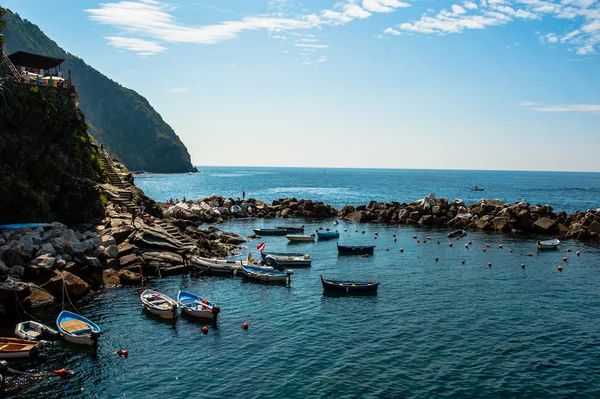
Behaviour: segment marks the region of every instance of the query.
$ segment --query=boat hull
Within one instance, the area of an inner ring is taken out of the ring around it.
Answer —
[[[313,235],[286,235],[286,237],[289,241],[294,242],[314,242],[315,236]]]
[[[213,275],[232,275],[235,270],[241,268],[241,261],[237,261],[237,267],[235,267],[235,263],[214,263],[198,258],[192,258],[190,261],[195,267],[205,273]]]
[[[253,229],[256,235],[263,236],[283,236],[289,234],[287,230],[283,229],[262,229],[256,228],[258,229]]]
[[[374,245],[362,246],[343,246],[338,244],[337,246],[339,255],[340,254],[356,255],[373,254],[375,246]]]
[[[323,288],[326,291],[346,293],[356,293],[377,292],[379,282],[374,281],[370,282],[354,281],[328,280],[324,279],[321,275],[321,280]]]
[[[58,331],[54,330],[47,326],[37,322],[33,321],[26,321],[20,323],[16,325],[14,333],[18,337],[25,340],[33,341],[37,341],[41,339],[57,339],[60,335]]]
[[[550,239],[552,240],[547,240],[539,241],[537,245],[538,250],[554,250],[558,249],[560,242],[560,240],[556,239]]]
[[[39,343],[26,340],[19,339],[13,338],[0,338],[0,359],[17,359],[32,358],[38,355],[39,351],[38,347]]]
[[[196,318],[208,320],[216,319],[216,315],[220,312],[220,308],[215,306],[214,304],[207,300],[189,292],[181,291],[178,294],[178,304],[184,314]]]
[[[311,267],[311,260],[309,256],[308,258],[302,257],[297,257],[275,256],[269,255],[264,258],[264,261],[267,266],[295,267]]]
[[[178,306],[176,301],[166,295],[156,291],[146,290],[139,296],[145,309],[151,313],[164,319],[173,319],[177,317],[178,311],[177,313]]]
[[[67,341],[75,344],[82,345],[95,346],[100,335],[101,331],[97,325],[88,319],[80,315],[66,311],[62,311],[57,318],[57,327],[62,337]]]
[[[340,237],[340,233],[338,232],[317,232],[318,239],[321,240],[328,240],[335,239]]]
[[[288,234],[299,234],[304,233],[304,227],[302,226],[276,226],[277,229],[281,229],[286,230]]]
[[[250,279],[259,281],[263,282],[276,283],[284,283],[288,280],[290,272],[288,271],[284,272],[276,271],[272,269],[268,269],[256,267],[243,266],[242,268],[244,277],[245,276]]]

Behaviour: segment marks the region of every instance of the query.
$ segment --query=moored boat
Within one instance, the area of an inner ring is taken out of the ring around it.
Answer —
[[[337,244],[338,252],[340,254],[358,254],[356,255],[372,254],[374,251],[375,245],[370,245],[350,246]]]
[[[289,241],[294,242],[314,242],[315,234],[307,235],[293,234],[289,234],[285,236]]]
[[[151,313],[166,319],[172,319],[177,317],[177,310],[178,306],[176,301],[164,294],[153,290],[146,290],[139,296],[142,302],[145,309],[146,309]]]
[[[21,339],[29,341],[37,341],[43,339],[56,339],[60,337],[59,332],[41,323],[34,321],[25,321],[17,324],[14,331],[15,335]]]
[[[216,321],[217,317],[220,312],[220,308],[204,298],[192,293],[184,291],[180,291],[177,297],[177,301],[179,306],[185,314],[198,318],[212,320]]]
[[[0,337],[0,359],[14,359],[31,358],[35,356],[39,353],[38,347],[40,343],[39,342],[35,342],[13,338]]]
[[[335,230],[337,231],[317,231],[317,235],[319,240],[325,240],[338,238],[341,236],[340,235],[339,231]]]
[[[93,322],[81,315],[68,311],[62,311],[57,318],[56,324],[61,335],[65,340],[72,343],[81,345],[96,346],[102,330]]]
[[[311,267],[311,260],[310,255],[299,254],[298,256],[274,255],[270,254],[268,255],[263,255],[264,264],[268,266],[274,267],[276,269],[281,270],[281,268],[290,267]]]
[[[560,245],[560,240],[558,239],[549,239],[547,240],[543,240],[538,242],[537,246],[538,250],[553,250],[558,249],[559,243]]]
[[[320,276],[323,288],[325,291],[344,292],[350,293],[351,292],[376,292],[380,283],[376,281],[366,281],[338,280],[328,280]]]
[[[285,283],[289,278],[293,271],[288,270],[284,271],[278,271],[271,268],[266,268],[251,266],[243,265],[242,270],[245,276],[251,279],[266,282],[281,283]]]
[[[461,237],[463,237],[467,235],[467,233],[465,230],[461,229],[448,233],[448,238]]]
[[[276,226],[277,229],[282,229],[286,230],[288,234],[291,233],[304,233],[304,227],[303,225],[301,226]]]
[[[471,188],[471,191],[484,191],[484,188],[482,187],[475,186]]]
[[[283,236],[289,233],[286,229],[276,228],[254,228],[253,230],[257,236]]]
[[[197,269],[208,274],[215,275],[232,275],[234,271],[240,268],[242,264],[242,260],[230,260],[213,258],[193,257],[189,260]]]

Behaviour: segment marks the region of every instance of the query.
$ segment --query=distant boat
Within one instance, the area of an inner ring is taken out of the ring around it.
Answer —
[[[289,233],[303,233],[304,231],[304,226],[276,226],[277,229],[283,229],[287,231]]]
[[[280,255],[274,255],[277,253],[271,253],[267,254],[261,253],[263,260],[265,265],[273,267],[278,270],[282,270],[282,268],[289,267],[311,267],[311,260],[310,255],[306,255],[301,253],[292,253],[291,255],[287,255],[284,253]]]
[[[31,341],[38,341],[42,339],[55,339],[60,337],[59,332],[41,323],[34,321],[25,321],[17,324],[14,331],[15,335],[21,339]]]
[[[250,264],[248,261],[236,260],[213,258],[205,258],[197,256],[191,258],[190,261],[197,269],[208,274],[215,275],[232,275],[236,270],[240,270],[242,265],[246,264],[255,265],[251,257],[250,258]]]
[[[372,254],[374,250],[375,246],[375,245],[350,246],[349,246],[337,244],[338,252],[340,254],[358,254],[356,255]]]
[[[93,346],[97,345],[98,338],[100,337],[101,331],[97,325],[85,317],[75,313],[67,311],[62,311],[57,318],[57,322],[56,323],[61,335],[65,340],[75,344]]]
[[[326,280],[322,275],[320,276],[323,288],[325,291],[346,292],[348,293],[353,292],[376,292],[380,283],[376,281],[370,281],[366,282],[362,281],[332,280]]]
[[[340,237],[340,233],[336,230],[337,231],[318,231],[317,234],[319,240],[325,240],[338,238]]]
[[[484,188],[482,187],[475,186],[471,188],[471,191],[484,191]]]
[[[256,235],[263,236],[283,236],[289,233],[286,229],[274,228],[256,228],[252,230],[254,231]]]
[[[289,270],[283,271],[278,271],[271,268],[265,268],[259,267],[242,265],[242,270],[245,276],[251,279],[266,282],[281,283],[285,283],[293,272]]]
[[[549,239],[547,240],[539,241],[537,245],[538,250],[553,250],[558,249],[559,243],[560,245],[560,240],[556,239]]]
[[[7,359],[30,358],[35,357],[39,352],[38,347],[40,343],[21,339],[0,337],[0,359]]]
[[[289,234],[285,236],[289,241],[294,242],[314,242],[315,236],[314,234],[309,235]]]
[[[145,309],[151,313],[166,319],[172,319],[177,317],[177,312],[178,306],[176,301],[166,295],[156,291],[150,290],[146,290],[139,296]]]
[[[194,317],[216,321],[217,317],[220,312],[220,308],[209,301],[195,294],[184,291],[180,291],[178,294],[177,301],[179,305],[184,313]]]
[[[467,235],[467,233],[465,230],[461,229],[460,229],[447,234],[448,238],[461,237],[463,237]]]
[[[28,227],[34,229],[34,228],[43,227],[51,227],[52,225],[48,223],[16,223],[14,224],[0,225],[0,231],[3,230],[16,230]]]

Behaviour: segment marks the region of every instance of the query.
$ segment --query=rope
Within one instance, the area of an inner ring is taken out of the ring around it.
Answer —
[[[16,302],[19,304],[22,310],[23,314],[24,314],[30,317],[34,320],[40,323],[42,323],[41,321],[34,316],[30,314],[26,311],[18,297],[18,296],[15,291],[15,296],[17,300]],[[23,321],[21,315],[19,312],[19,316],[22,322]]]
[[[67,290],[65,289],[67,288],[63,286],[64,290],[65,294],[66,292],[67,298],[72,307],[77,313],[81,313],[75,306],[71,301]],[[64,283],[64,280],[63,281]]]
[[[55,375],[55,372],[50,372],[42,373],[36,374],[38,373],[30,373],[17,370],[9,367],[9,368],[6,369],[12,373],[37,377],[43,377]]]

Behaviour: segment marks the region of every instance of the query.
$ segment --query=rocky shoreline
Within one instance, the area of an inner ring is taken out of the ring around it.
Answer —
[[[236,200],[215,195],[205,198],[172,204],[165,204],[165,215],[181,220],[212,224],[222,222],[227,219],[250,218],[294,218],[317,219],[337,218],[351,220],[360,223],[375,223],[432,226],[471,230],[509,232],[517,234],[541,234],[581,240],[599,240],[600,228],[600,208],[595,210],[578,211],[572,214],[564,212],[554,212],[552,206],[539,204],[533,205],[523,200],[513,204],[491,199],[481,199],[475,204],[466,204],[458,198],[453,201],[431,195],[410,203],[372,201],[366,205],[356,206],[345,206],[338,211],[330,205],[305,199],[285,198],[275,200],[271,204],[255,199]]]

